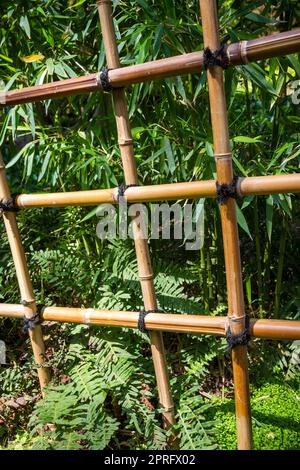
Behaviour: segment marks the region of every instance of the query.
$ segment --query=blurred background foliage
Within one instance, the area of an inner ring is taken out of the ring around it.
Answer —
[[[0,369],[0,438],[3,446],[13,448],[89,448],[164,448],[168,434],[161,429],[152,364],[147,337],[135,331],[46,324],[47,356],[53,371],[53,382],[46,399],[41,400],[27,339],[20,332],[20,323],[0,319],[1,337],[7,344],[7,364]],[[69,191],[112,187],[124,182],[110,94],[93,94],[6,108],[0,114],[0,143],[12,192]],[[97,218],[91,214],[91,208],[66,208],[62,209],[36,209],[19,213],[18,219],[37,300],[46,304],[136,309],[142,306],[132,241],[100,240],[96,237]],[[39,84],[95,72],[106,64],[95,1],[20,0],[13,2],[2,0],[0,7],[0,88],[6,90]],[[206,72],[137,85],[126,90],[140,184],[151,184],[215,178]],[[299,54],[295,54],[225,70],[225,81],[235,173],[244,176],[299,172],[299,136],[300,111],[291,98],[295,81],[300,80]],[[300,318],[299,262],[300,208],[298,197],[288,195],[248,197],[237,203],[246,308],[253,318]],[[235,448],[232,373],[224,340],[188,335],[166,335],[165,339],[178,422],[176,426],[182,449]],[[150,241],[160,307],[169,312],[218,315],[226,313],[226,288],[219,211],[215,201],[205,200],[205,245],[198,251],[186,252],[182,240]],[[119,50],[124,66],[203,49],[203,43],[198,1],[152,0],[113,1]],[[259,410],[259,426],[254,412],[256,448],[298,448],[300,415],[292,412],[299,403],[299,344],[255,341],[250,348],[250,375],[254,401],[263,396],[263,411]],[[222,42],[229,43],[299,27],[300,9],[298,0],[267,1],[227,0],[218,2]],[[13,264],[4,232],[1,225],[0,268],[0,302],[20,302]],[[279,386],[284,388],[286,400],[283,407]]]

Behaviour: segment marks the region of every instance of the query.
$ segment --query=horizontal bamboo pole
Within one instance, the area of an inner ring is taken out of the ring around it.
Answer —
[[[99,326],[105,326],[137,328],[139,312],[106,310],[63,307],[45,307],[43,311],[43,321],[52,321],[85,324]],[[224,336],[227,323],[227,317],[217,317],[205,315],[194,315],[164,314],[157,313],[153,314],[148,314],[145,319],[145,324],[148,330],[183,333],[204,334]],[[276,340],[300,340],[300,321],[263,319],[263,320],[250,319],[250,333],[253,337]],[[0,317],[21,318],[25,315],[25,306],[18,304],[0,304]]]
[[[40,85],[18,89],[6,92],[0,92],[0,108],[7,106],[13,106],[18,104],[22,104],[30,102],[42,101],[50,99],[55,99],[73,95],[85,94],[99,90],[98,77],[99,73],[95,73],[79,77],[63,80],[56,81]]]
[[[200,51],[150,62],[143,64],[139,64],[118,69],[109,72],[109,77],[112,87],[127,86],[133,84],[170,77],[178,75],[185,75],[191,73],[199,73],[203,67],[203,51]],[[270,58],[275,56],[289,54],[300,51],[300,29],[296,29],[291,31],[267,36],[252,40],[239,42],[229,45],[226,49],[230,66],[240,65],[259,60]]]
[[[174,76],[200,72],[203,67],[203,51],[199,51],[140,64],[110,70],[108,74],[110,85],[114,88],[119,88],[142,82],[151,81]],[[28,102],[42,101],[48,99],[54,99],[102,90],[98,72],[80,77],[10,91],[0,93],[0,107],[11,106]],[[232,44],[227,47],[227,53],[230,65],[235,66],[280,55],[289,54],[300,51],[300,28],[291,31],[275,34],[248,41],[244,41]]]
[[[216,197],[216,182],[213,180],[201,181],[166,184],[131,187],[127,189],[124,197],[128,203],[150,202],[159,201]],[[21,208],[46,207],[60,207],[72,205],[74,206],[78,205],[82,206],[95,205],[106,203],[116,204],[118,200],[118,188],[94,190],[71,192],[36,194],[25,194],[19,195],[16,199],[16,205]],[[276,175],[252,177],[240,178],[239,191],[242,196],[255,195],[263,195],[283,193],[300,193],[300,173],[286,175]]]

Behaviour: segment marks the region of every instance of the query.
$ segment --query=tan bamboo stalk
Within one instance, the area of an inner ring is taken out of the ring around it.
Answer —
[[[79,323],[98,326],[123,327],[134,328],[138,328],[138,322],[139,312],[92,309],[52,306],[54,307],[45,307],[43,311],[43,320],[50,321],[73,323]],[[150,330],[154,330],[178,333],[204,334],[225,336],[226,325],[228,320],[227,317],[216,317],[205,315],[154,314],[149,314],[145,320],[146,327]],[[300,340],[300,321],[284,320],[268,320],[270,319],[256,320],[252,319],[250,323],[250,335],[257,338],[277,340]],[[25,311],[24,306],[19,304],[0,304],[0,317],[23,318]]]
[[[229,324],[233,334],[241,334],[245,327],[245,312],[241,268],[235,200],[229,198],[221,207],[221,214],[226,273],[228,296],[228,312]],[[231,159],[227,113],[223,77],[223,71],[221,67],[216,66],[207,71],[213,134],[214,148],[218,181],[222,183],[230,183],[233,177],[232,158]],[[252,448],[252,439],[248,369],[247,346],[238,346],[232,350],[233,375],[234,377],[238,448],[244,450]],[[220,46],[216,0],[200,0],[203,34],[205,46],[216,51]]]
[[[23,309],[25,317],[31,317],[36,311],[36,305],[33,292],[26,261],[16,220],[15,212],[3,212],[3,218],[9,243],[12,254],[19,286],[22,301],[26,303]],[[44,367],[45,359],[45,349],[41,327],[38,324],[35,329],[29,332],[30,339],[36,363],[38,367],[38,374],[40,385],[42,391],[49,381],[49,372],[48,368]],[[0,151],[0,199],[8,200],[11,196],[6,177],[4,162]]]
[[[126,102],[125,91],[121,88],[113,91],[113,98],[118,136],[118,140],[123,166],[126,185],[137,184],[138,180],[133,148],[132,138]],[[162,334],[161,332],[151,332],[150,335],[152,353],[160,402],[163,412],[164,424],[167,429],[174,424],[174,407],[171,394]],[[147,240],[141,238],[142,232],[138,223],[133,219],[133,229],[140,282],[141,286],[145,309],[148,310],[153,310],[157,309],[157,303],[154,286],[152,269]],[[107,65],[109,69],[115,69],[120,67],[120,63],[112,15],[112,8],[111,1],[105,0],[98,0],[97,4],[100,18],[103,40],[106,53]]]
[[[159,201],[216,197],[216,182],[213,180],[200,181],[133,187],[128,188],[124,197],[128,203],[150,202]],[[16,197],[16,206],[22,208],[46,207],[85,206],[107,203],[118,204],[118,188],[113,188],[109,189],[80,191],[74,192],[23,194]],[[241,196],[292,193],[300,193],[300,173],[287,175],[275,175],[254,177],[240,178],[239,191]]]
[[[203,51],[199,51],[181,55],[120,68],[109,71],[109,80],[112,87],[116,88],[128,86],[132,84],[192,73],[199,73],[203,65]],[[75,78],[57,81],[41,85],[0,93],[0,107],[8,106],[49,99],[56,99],[68,96],[102,90],[99,73],[95,73]],[[243,41],[229,45],[226,50],[229,60],[229,65],[233,66],[295,52],[300,52],[300,28],[291,31],[275,34],[248,41]]]

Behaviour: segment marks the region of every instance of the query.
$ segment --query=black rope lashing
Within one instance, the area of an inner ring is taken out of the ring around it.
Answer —
[[[239,199],[240,195],[238,189],[238,185],[239,177],[235,175],[231,183],[227,184],[223,183],[223,184],[216,183],[217,195],[217,200],[218,204],[222,205],[225,202],[230,198],[237,199]]]
[[[136,187],[140,185],[136,184],[132,184],[126,185],[127,184],[123,184],[118,187],[118,202],[121,197],[123,197],[124,198],[126,190],[131,187]]]
[[[99,82],[101,87],[103,91],[108,92],[112,91],[112,87],[110,83],[109,76],[108,71],[109,73],[109,69],[106,67],[102,69],[99,75]]]
[[[143,333],[144,333],[148,330],[147,329],[145,325],[145,318],[148,314],[153,313],[165,313],[165,312],[159,309],[156,309],[152,310],[148,310],[146,311],[142,310],[139,312],[138,325],[138,329]]]
[[[34,314],[30,317],[29,318],[24,316],[23,319],[24,322],[22,330],[23,334],[28,333],[29,329],[31,332],[36,326],[41,324],[43,320],[42,315],[43,310],[45,306],[44,304],[40,304],[38,305],[37,306],[36,313]]]
[[[245,327],[243,331],[240,334],[236,335],[233,334],[229,326],[228,327],[226,333],[226,337],[228,345],[227,349],[228,351],[232,351],[235,347],[240,346],[247,346],[250,339],[249,326],[250,328],[250,318],[248,314],[246,314],[245,317]]]
[[[16,206],[16,199],[18,195],[19,197],[19,193],[13,193],[9,198],[0,200],[0,214],[2,214],[4,212],[17,212],[21,209],[20,208]]]
[[[204,67],[206,70],[211,67],[215,66],[219,66],[223,68],[224,69],[228,68],[229,64],[229,59],[226,51],[227,47],[225,45],[221,45],[217,50],[213,51],[209,48],[210,47],[205,48],[203,56],[203,63]]]

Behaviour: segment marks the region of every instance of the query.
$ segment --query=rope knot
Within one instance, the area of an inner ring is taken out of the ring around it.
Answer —
[[[223,183],[223,184],[216,183],[217,193],[217,200],[218,204],[222,205],[230,198],[236,199],[237,200],[240,196],[238,189],[238,185],[239,177],[235,176],[232,181],[231,183],[227,184]]]
[[[228,68],[229,64],[229,59],[227,53],[227,49],[226,45],[221,45],[217,50],[213,51],[209,48],[210,47],[205,48],[203,57],[204,61],[204,67],[206,70],[211,67],[215,66],[219,66],[223,68],[224,69]]]
[[[10,198],[0,200],[0,214],[2,214],[5,212],[17,212],[21,209],[20,208],[16,206],[16,199],[19,194],[20,193],[13,193]]]
[[[124,198],[126,190],[131,187],[136,187],[140,185],[136,184],[132,184],[126,185],[127,184],[123,184],[118,187],[118,203],[120,199],[120,198]]]
[[[139,312],[138,325],[138,329],[143,333],[144,333],[148,330],[147,329],[145,325],[145,318],[148,314],[153,313],[165,313],[163,310],[159,309],[152,309],[154,310],[150,310],[144,311],[146,310],[142,310]]]
[[[109,76],[109,70],[106,66],[105,68],[103,68],[98,76],[98,82],[104,92],[108,92],[112,91],[112,87],[110,83]]]
[[[44,304],[41,304],[37,305],[37,312],[30,317],[28,317],[24,316],[23,321],[23,325],[22,332],[25,334],[35,329],[36,326],[41,324],[43,320],[42,315],[43,310],[45,306]]]
[[[247,346],[250,340],[250,335],[249,331],[250,325],[250,318],[248,314],[246,314],[244,318],[245,318],[245,327],[243,331],[239,334],[238,335],[234,335],[231,330],[229,324],[226,333],[226,337],[228,345],[227,350],[228,351],[232,351],[235,347],[240,346]]]

